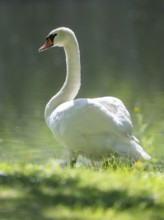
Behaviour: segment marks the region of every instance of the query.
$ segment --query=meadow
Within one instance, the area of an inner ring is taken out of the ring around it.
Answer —
[[[68,167],[62,169],[55,161],[50,161],[44,165],[24,164],[17,164],[1,163],[0,166],[0,219],[16,220],[21,219],[30,220],[34,219],[38,220],[69,219],[96,219],[121,219],[125,220],[136,219],[163,219],[164,213],[163,207],[164,205],[164,187],[163,180],[164,176],[163,172],[164,164],[147,165],[138,162],[133,168],[128,165],[121,166],[117,164],[107,167],[96,168],[94,167],[90,168],[82,167],[73,169]]]

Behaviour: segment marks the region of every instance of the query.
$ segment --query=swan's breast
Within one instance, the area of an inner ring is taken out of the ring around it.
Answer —
[[[55,136],[58,140],[63,140],[67,138],[68,136],[72,136],[74,135],[73,132],[75,133],[76,128],[78,129],[80,123],[78,122],[83,118],[84,112],[87,106],[88,100],[89,99],[77,99],[75,100],[66,102],[58,106],[51,115],[49,119],[48,125],[51,130]]]

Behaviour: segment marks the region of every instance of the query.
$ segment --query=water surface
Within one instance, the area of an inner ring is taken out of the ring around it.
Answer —
[[[45,106],[50,97],[58,91],[64,81],[65,75],[65,62],[64,53],[61,48],[52,49],[44,53],[38,54],[38,49],[42,44],[46,36],[50,30],[60,26],[66,26],[71,28],[75,31],[80,45],[82,69],[82,87],[77,97],[94,97],[110,95],[121,98],[131,113],[134,124],[134,132],[146,146],[146,150],[156,157],[164,155],[163,145],[164,125],[164,89],[163,85],[164,79],[164,64],[163,60],[164,54],[163,46],[164,32],[164,15],[163,13],[164,5],[162,1],[155,2],[141,1],[125,1],[118,4],[113,0],[110,1],[63,1],[47,1],[49,2],[31,1],[24,3],[19,2],[10,3],[6,1],[0,3],[0,11],[1,15],[0,26],[1,31],[0,38],[1,45],[0,58],[0,119],[1,123],[0,130],[0,161],[43,162],[53,158],[57,158],[61,156],[63,149],[56,141],[46,126],[43,115]],[[140,110],[135,113],[136,106]],[[136,114],[140,114],[139,118]]]

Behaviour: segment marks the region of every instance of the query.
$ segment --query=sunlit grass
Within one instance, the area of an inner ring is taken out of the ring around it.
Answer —
[[[116,165],[118,166],[111,166],[106,169],[102,167],[98,169],[93,167],[87,168],[83,166],[79,168],[72,169],[69,167],[62,168],[59,164],[53,161],[51,161],[43,165],[38,165],[28,164],[24,165],[18,164],[0,163],[0,200],[1,204],[0,209],[0,213],[1,219],[7,219],[11,220],[22,219],[46,219],[108,219],[110,218],[115,219],[142,219],[143,215],[145,219],[161,219],[164,213],[163,209],[164,201],[164,187],[163,183],[164,173],[163,174],[164,168],[154,171],[152,167],[145,169],[145,166],[141,167],[135,167]]]

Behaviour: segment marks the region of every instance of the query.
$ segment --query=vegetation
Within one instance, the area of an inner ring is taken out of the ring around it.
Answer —
[[[89,168],[85,167],[76,168],[72,169],[68,167],[63,168],[53,161],[50,161],[43,165],[25,164],[20,164],[0,163],[0,219],[16,220],[21,219],[28,220],[33,219],[37,220],[66,219],[138,219],[142,219],[143,215],[145,219],[162,219],[164,215],[164,188],[163,181],[164,175],[163,170],[164,164],[157,164],[152,162],[148,164],[138,162],[131,166],[127,164],[122,165],[115,162],[106,167],[95,168],[95,165]]]

